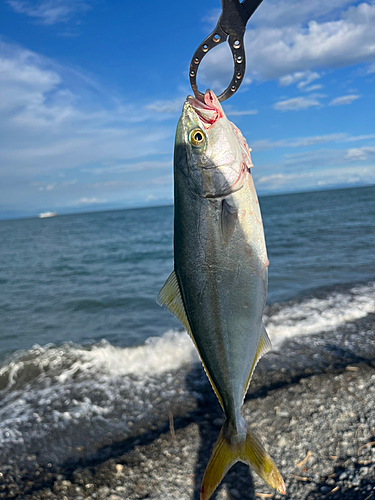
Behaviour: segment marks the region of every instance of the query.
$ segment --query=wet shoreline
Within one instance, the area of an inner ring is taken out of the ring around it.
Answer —
[[[244,417],[255,433],[261,438],[285,479],[288,498],[298,500],[375,498],[375,316],[370,315],[329,332],[287,339],[278,351],[269,353],[258,365],[244,406]],[[178,370],[174,375],[189,392],[189,397],[181,401],[171,401],[149,428],[140,428],[137,433],[122,441],[110,442],[92,455],[82,452],[82,456],[58,465],[41,463],[31,456],[30,467],[25,468],[20,457],[0,466],[0,499],[92,499],[129,500],[145,498],[156,500],[180,499],[193,500],[199,499],[199,489],[204,470],[223,421],[223,414],[200,366]],[[264,498],[280,498],[243,464],[237,464],[227,475],[213,500],[225,500]]]

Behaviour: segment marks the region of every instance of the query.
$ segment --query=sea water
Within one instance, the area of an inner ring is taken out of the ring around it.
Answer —
[[[177,320],[156,304],[156,296],[173,268],[173,206],[62,216],[49,219],[25,219],[0,222],[0,447],[3,461],[18,459],[60,462],[80,453],[94,453],[108,441],[126,439],[157,419],[171,401],[182,403],[189,398],[188,390],[178,383],[178,372],[198,362],[196,351],[190,339]],[[332,330],[375,311],[375,186],[338,190],[260,197],[270,263],[268,305],[263,318],[275,349],[281,349],[284,338]]]

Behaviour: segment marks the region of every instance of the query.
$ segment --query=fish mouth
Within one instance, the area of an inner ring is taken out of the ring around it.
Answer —
[[[223,112],[220,104],[216,96],[211,90],[206,90],[204,97],[204,101],[199,100],[195,97],[189,96],[187,97],[186,101],[191,107],[201,120],[207,129],[213,126],[219,119],[223,117]]]

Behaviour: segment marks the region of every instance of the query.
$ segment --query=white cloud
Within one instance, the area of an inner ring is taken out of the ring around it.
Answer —
[[[354,101],[360,98],[360,96],[359,95],[351,94],[350,95],[346,95],[335,98],[331,100],[329,104],[330,106],[345,105],[351,104]]]
[[[36,18],[46,25],[52,25],[61,22],[65,22],[71,19],[76,13],[87,11],[90,7],[88,3],[82,0],[7,0],[7,2],[15,12],[25,14],[30,17]]]
[[[282,139],[275,141],[268,139],[263,139],[255,141],[250,144],[254,151],[270,150],[276,148],[295,148],[306,147],[333,142],[338,143],[355,142],[375,139],[375,134],[369,134],[354,136],[349,135],[346,133],[335,133],[331,134],[328,134],[288,139]]]
[[[258,114],[258,110],[242,110],[226,109],[225,112],[227,116],[249,116]]]
[[[353,0],[331,0],[328,2],[325,0],[282,0],[266,0],[256,11],[250,19],[249,23],[251,30],[254,26],[291,26],[301,23],[306,23],[312,19],[324,19],[332,13],[336,13],[351,4]],[[203,19],[202,21],[209,24],[209,28],[213,29],[217,22],[221,13],[221,9],[212,9]]]
[[[158,177],[152,180],[152,184],[167,185],[171,185],[172,183],[172,173],[168,174],[170,175],[166,175]]]
[[[0,42],[0,112],[5,115],[8,120],[11,118],[16,119],[15,110],[35,110],[43,105],[44,95],[58,87],[61,81],[60,77],[56,72],[42,68],[39,64],[38,57],[31,52],[26,50],[22,51],[10,50],[8,46]],[[24,113],[18,112],[17,115],[21,117]]]
[[[257,184],[268,183],[276,181],[285,180],[285,178],[289,176],[287,176],[283,174],[273,174],[266,176],[262,176],[256,179]]]
[[[172,169],[172,161],[151,161],[145,161],[133,162],[124,164],[110,165],[105,165],[99,168],[85,168],[81,169],[81,172],[89,173],[97,175],[105,174],[122,173],[133,172],[145,170],[156,169]]]
[[[289,147],[305,147],[332,142],[341,142],[347,137],[346,134],[339,133],[335,134],[329,134],[318,136],[313,136],[289,140]]]
[[[83,197],[76,203],[79,204],[83,204],[87,205],[92,204],[99,204],[106,203],[107,200],[103,199],[91,198]]]
[[[279,84],[282,86],[288,86],[298,82],[297,86],[300,90],[305,87],[313,81],[321,77],[317,72],[305,71],[300,71],[295,73],[282,76],[279,80]]]
[[[260,7],[254,16],[255,29],[248,29],[245,36],[248,76],[253,80],[261,80],[278,79],[302,72],[313,72],[317,69],[343,67],[365,62],[375,61],[375,2],[365,2],[341,12],[336,9],[345,7],[350,2],[337,0],[329,2],[318,1],[314,2],[296,0],[287,2],[271,2]],[[209,53],[200,70],[200,77],[204,83],[214,83],[222,88],[227,85],[228,74],[232,71],[232,60],[227,47],[220,46]],[[324,17],[314,16],[318,11],[327,13]],[[280,16],[276,17],[278,11]]]
[[[297,168],[306,170],[322,168],[326,168],[329,166],[338,166],[345,162],[346,150],[342,149],[339,150],[335,149],[321,149],[312,151],[293,153],[284,155],[284,160],[280,163],[285,167],[292,169]]]
[[[289,139],[283,139],[276,141],[272,141],[268,139],[265,139],[252,142],[251,145],[254,151],[268,150],[276,148],[294,148],[307,147],[332,142],[344,142],[352,140],[362,140],[362,138],[349,137],[346,133],[337,133],[335,134],[328,134],[315,136],[311,136]],[[363,139],[375,138],[375,134],[374,136],[364,136]]]
[[[264,26],[292,26],[299,23],[305,23],[312,19],[324,19],[331,14],[340,10],[352,3],[352,0],[331,0],[328,2],[325,0],[282,0],[267,0],[256,12],[251,20],[257,25]]]
[[[310,92],[322,89],[323,87],[324,86],[320,84],[316,84],[308,87],[304,87],[302,90],[306,92]]]
[[[175,124],[160,125],[160,116],[144,108],[144,104],[122,102],[117,96],[112,97],[106,89],[102,89],[76,70],[62,67],[50,60],[28,50],[4,42],[0,40],[0,198],[2,207],[24,207],[37,213],[45,207],[59,207],[86,206],[89,202],[82,201],[79,205],[77,200],[94,200],[129,204],[140,197],[145,198],[148,193],[144,193],[146,186],[150,186],[153,178],[161,173],[157,170],[172,169],[170,160]],[[84,172],[96,170],[108,174],[107,181],[120,175],[129,179],[128,174],[137,177],[137,171],[145,171],[133,185],[124,183],[115,189],[109,185],[103,186],[100,192],[88,183]],[[154,189],[162,198],[167,190],[160,182]],[[69,180],[79,175],[79,182]],[[67,179],[65,185],[60,179]]]
[[[149,110],[156,113],[177,113],[182,111],[183,105],[185,98],[176,98],[178,99],[168,101],[168,100],[162,101],[164,100],[158,100],[145,106],[145,109]]]
[[[350,136],[345,140],[348,142],[354,142],[358,141],[371,139],[375,139],[375,134],[365,134],[361,135],[355,136]]]
[[[280,101],[274,104],[273,109],[280,111],[299,110],[303,110],[307,109],[311,107],[321,106],[321,104],[318,100],[314,98],[298,97]]]
[[[152,113],[143,112],[142,117],[143,122],[136,123],[139,118],[139,108],[132,104],[119,103],[114,99],[106,109],[102,104],[92,102],[91,95],[85,100],[87,82],[77,86],[80,93],[74,93],[66,87],[61,73],[55,69],[51,70],[49,61],[30,51],[0,42],[0,172],[12,174],[15,172],[29,176],[45,172],[62,171],[68,168],[83,167],[87,164],[104,162],[114,164],[121,162],[127,162],[166,150],[174,131],[151,122]],[[85,106],[86,101],[91,103]]]
[[[258,155],[255,164],[259,167],[254,169],[254,179],[262,192],[286,192],[317,188],[324,186],[334,187],[340,185],[362,185],[375,183],[375,148],[372,144],[357,148],[328,148],[304,150],[286,154],[279,158],[273,163],[267,162],[272,156],[266,156]],[[359,140],[364,140],[366,136],[349,136],[345,134],[332,134],[330,138],[330,135],[290,140],[278,141],[277,146],[296,146],[314,143],[333,141],[339,143],[344,143]],[[273,141],[268,141],[271,145]]]
[[[53,182],[55,183],[50,183],[41,181],[37,181],[30,183],[30,185],[36,188],[40,191],[46,190],[47,191],[57,190],[62,188],[64,189],[69,187],[70,186],[74,186],[77,182],[76,178],[73,180],[69,181],[65,181],[61,183]]]
[[[369,167],[360,167],[356,166],[354,167],[331,168],[317,169],[314,171],[309,170],[296,173],[278,173],[267,176],[255,177],[255,183],[260,192],[275,192],[279,191],[290,192],[298,190],[320,188],[323,186],[327,188],[339,185],[344,186],[369,184],[375,182],[375,166]]]
[[[156,201],[158,198],[154,195],[150,194],[152,195],[148,195],[145,200],[147,202]]]
[[[276,164],[269,164],[261,168],[271,171],[279,171],[281,169],[289,173],[310,171],[324,171],[330,167],[337,168],[338,171],[345,166],[350,166],[358,162],[362,163],[367,160],[365,167],[375,171],[375,164],[370,163],[375,155],[375,147],[371,146],[366,146],[361,148],[352,148],[318,149],[285,154],[281,160]]]
[[[353,161],[365,161],[369,158],[374,158],[375,160],[375,147],[363,147],[361,148],[352,148],[348,150],[346,155],[346,159]]]

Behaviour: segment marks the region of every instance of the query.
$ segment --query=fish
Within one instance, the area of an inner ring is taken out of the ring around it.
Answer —
[[[285,495],[285,485],[281,475],[260,441],[250,430],[241,414],[241,410],[255,366],[262,355],[271,349],[271,343],[261,318],[266,301],[268,278],[268,260],[260,208],[251,173],[252,163],[249,147],[240,130],[228,120],[218,99],[212,90],[206,90],[203,101],[188,95],[176,130],[174,156],[174,269],[159,293],[157,303],[164,306],[182,323],[194,342],[206,373],[225,415],[225,420],[205,471],[200,492],[200,500],[208,500],[232,465],[239,461],[247,463],[268,485]]]

